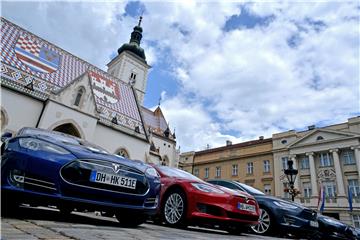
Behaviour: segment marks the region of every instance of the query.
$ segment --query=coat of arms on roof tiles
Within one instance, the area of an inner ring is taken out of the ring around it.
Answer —
[[[109,79],[105,78],[98,74],[94,72],[90,71],[89,73],[94,94],[99,98],[108,103],[114,104],[114,103],[118,102],[118,100],[120,96],[119,87],[118,83]]]
[[[34,40],[29,37],[24,35],[20,35],[16,43],[15,48],[15,52],[17,57],[21,62],[29,67],[34,71],[45,73],[50,73],[54,72],[58,69],[60,62],[60,55],[54,51],[51,50],[45,46],[40,44],[38,41]]]

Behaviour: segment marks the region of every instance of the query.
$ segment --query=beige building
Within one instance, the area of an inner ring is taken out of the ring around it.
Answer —
[[[122,45],[118,50],[118,55],[107,64],[107,72],[100,69],[43,39],[5,19],[1,17],[1,44],[2,48],[1,63],[1,132],[9,132],[16,133],[21,127],[35,127],[67,133],[98,144],[112,153],[147,162],[160,163],[177,166],[178,159],[175,136],[170,130],[163,115],[156,115],[156,111],[161,112],[160,107],[154,112],[142,106],[146,88],[149,66],[146,61],[144,50],[140,46],[142,35],[141,21],[134,28],[129,42]]]
[[[193,173],[193,169],[194,159],[195,152],[193,151],[188,151],[190,152],[185,152],[180,154],[179,159],[179,161],[178,168],[188,172],[191,173]]]
[[[193,174],[204,180],[217,178],[220,179],[237,180],[257,188],[270,195],[274,194],[274,170],[272,150],[272,138],[266,139],[260,136],[260,139],[236,144],[233,144],[228,140],[226,146],[195,152],[193,163]]]
[[[323,187],[325,194],[325,205],[324,214],[330,215],[347,223],[360,227],[360,193],[359,184],[360,162],[360,117],[354,117],[343,123],[320,128],[314,126],[310,126],[307,131],[298,132],[293,130],[281,133],[273,134],[273,143],[275,186],[275,195],[279,197],[288,198],[288,193],[283,192],[287,184],[283,169],[287,167],[287,160],[291,158],[294,162],[294,167],[298,169],[299,173],[294,186],[302,192],[295,200],[311,208],[316,209],[318,204],[319,190]],[[353,211],[349,213],[349,203],[348,194],[349,188],[352,193],[353,197],[352,203],[353,207]]]

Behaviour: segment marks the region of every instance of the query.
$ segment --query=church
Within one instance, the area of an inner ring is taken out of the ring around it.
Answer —
[[[142,106],[146,90],[148,71],[150,67],[147,63],[145,53],[140,45],[143,31],[140,18],[139,23],[134,28],[129,42],[122,45],[118,50],[118,55],[108,63],[106,72],[91,64],[1,17],[1,44],[2,48],[1,59],[1,132],[10,132],[14,134],[23,127],[34,127],[62,132],[90,141],[102,147],[111,153],[150,163],[177,166],[179,153],[177,149],[175,132],[172,133],[159,105],[154,111]]]

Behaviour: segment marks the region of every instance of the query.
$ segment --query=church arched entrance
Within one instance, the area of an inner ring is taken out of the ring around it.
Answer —
[[[67,124],[63,124],[58,126],[53,129],[53,131],[56,131],[68,134],[76,137],[81,138],[81,135],[79,131],[74,125],[70,123],[65,123]]]

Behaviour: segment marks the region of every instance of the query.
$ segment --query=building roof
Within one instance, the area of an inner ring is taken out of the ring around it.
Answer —
[[[272,138],[269,138],[265,139],[253,140],[236,144],[225,146],[209,149],[204,150],[195,152],[195,155],[200,155],[217,152],[226,150],[231,149],[245,147],[253,146],[255,145],[267,143],[271,142],[272,144]]]
[[[160,107],[159,106],[153,111],[145,107],[141,107],[141,110],[145,124],[146,128],[151,130],[154,133],[158,135],[163,136],[166,131],[170,131],[169,132],[170,139],[174,139],[174,137],[170,130],[168,125],[162,112]]]
[[[131,128],[143,125],[134,93],[132,87],[123,81],[114,77],[100,69],[45,40],[1,17],[1,43],[2,47],[1,62],[1,78],[5,80],[4,82],[11,83],[12,87],[18,86],[17,90],[23,92],[22,89],[31,83],[34,91],[50,95],[58,92],[67,87],[72,81],[85,73],[87,73],[92,85],[92,89],[97,107],[102,119],[110,120],[116,116],[119,124]],[[144,133],[142,126],[140,128],[141,133]]]

